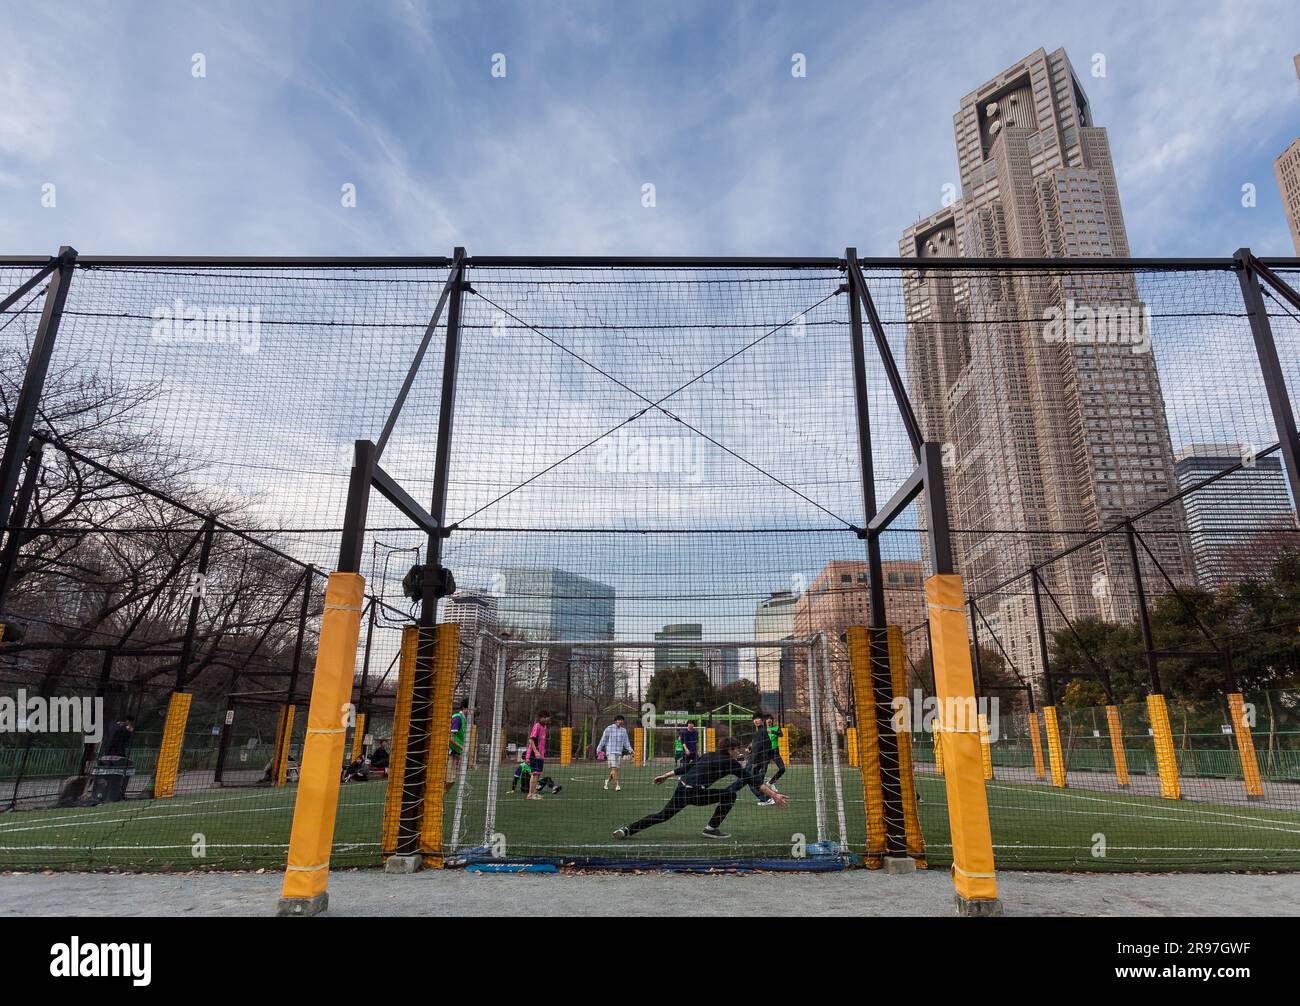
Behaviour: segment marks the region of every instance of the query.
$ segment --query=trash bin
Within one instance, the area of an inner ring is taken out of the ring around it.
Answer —
[[[92,777],[91,798],[96,803],[112,803],[125,799],[128,780],[135,773],[133,762],[128,758],[117,756],[106,756],[98,759],[91,773]]]

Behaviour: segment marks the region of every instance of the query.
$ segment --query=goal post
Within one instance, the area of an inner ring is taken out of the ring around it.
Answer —
[[[491,738],[461,762],[445,810],[449,821],[441,852],[448,866],[501,861],[615,868],[634,864],[713,867],[761,865],[781,869],[839,869],[851,862],[850,827],[837,740],[842,716],[835,711],[826,647],[822,639],[704,641],[697,646],[788,650],[800,664],[799,686],[781,728],[798,732],[779,782],[774,759],[763,773],[791,803],[786,811],[770,802],[746,779],[727,778],[712,785],[731,805],[720,826],[725,839],[701,834],[717,805],[684,807],[628,840],[615,835],[620,829],[664,810],[678,788],[671,775],[680,764],[669,742],[690,733],[697,758],[733,738],[748,752],[755,735],[754,716],[776,710],[742,708],[645,709],[650,679],[643,678],[640,692],[623,672],[633,651],[683,650],[681,641],[558,639],[518,639],[483,631],[474,639],[469,689],[473,723],[490,724]],[[558,745],[566,729],[591,721],[590,744],[563,757]],[[635,755],[634,734],[642,730],[644,763]],[[771,744],[763,725],[762,742]]]

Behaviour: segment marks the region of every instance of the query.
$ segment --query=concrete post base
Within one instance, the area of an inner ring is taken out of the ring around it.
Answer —
[[[883,860],[884,871],[887,875],[898,876],[914,874],[918,871],[915,862],[910,856],[886,856]]]
[[[955,900],[957,915],[964,917],[1001,917],[1003,913],[1003,908],[999,899],[984,899],[972,900],[956,895]]]
[[[416,854],[410,855],[392,855],[384,862],[384,872],[391,874],[413,874],[421,869],[423,856]]]
[[[328,892],[324,892],[319,895],[309,898],[281,898],[278,903],[276,913],[277,917],[308,917],[317,915],[326,911],[328,906]]]

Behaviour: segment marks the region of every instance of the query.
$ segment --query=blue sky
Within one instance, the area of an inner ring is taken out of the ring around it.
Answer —
[[[865,254],[895,255],[900,229],[939,206],[943,184],[957,181],[951,119],[962,95],[1039,46],[1066,47],[1092,101],[1096,121],[1109,129],[1133,251],[1140,255],[1226,255],[1241,244],[1275,256],[1292,253],[1271,168],[1272,158],[1300,132],[1300,91],[1291,60],[1300,43],[1300,6],[1289,0],[1219,3],[883,3],[493,2],[423,4],[408,2],[0,5],[0,247],[7,253],[45,253],[66,242],[87,253],[440,254],[459,243],[478,253],[834,254],[853,243]],[[807,78],[791,77],[791,54],[807,56]],[[340,187],[356,184],[357,207],[341,206]],[[1092,54],[1106,55],[1106,77],[1090,76]],[[195,52],[206,55],[207,77],[190,75]],[[1257,206],[1240,205],[1245,183],[1257,185]],[[640,205],[645,182],[656,185],[657,206]],[[506,78],[490,75],[497,52],[506,55]],[[46,183],[56,185],[56,206],[40,205]]]

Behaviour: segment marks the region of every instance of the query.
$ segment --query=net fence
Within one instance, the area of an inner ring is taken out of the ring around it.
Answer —
[[[457,581],[438,618],[461,626],[454,699],[473,704],[464,764],[444,796],[444,852],[458,858],[488,849],[536,859],[785,863],[862,854],[871,809],[861,781],[860,717],[845,630],[870,623],[862,467],[846,275],[840,267],[471,265],[463,295],[442,559]],[[979,691],[989,728],[987,790],[1000,865],[1113,869],[1288,867],[1300,856],[1300,799],[1293,761],[1300,611],[1294,501],[1237,274],[1232,269],[865,269],[868,290],[926,440],[941,444],[954,554],[967,594]],[[382,430],[450,273],[447,267],[218,267],[180,264],[76,269],[34,423],[45,445],[3,605],[0,686],[8,697],[102,699],[104,739],[11,728],[0,739],[0,866],[276,866],[284,861],[327,573],[336,564],[354,442]],[[394,506],[372,494],[362,570],[367,593],[336,830],[335,864],[378,865],[405,625],[419,612],[401,585],[429,542]],[[945,788],[924,709],[934,693],[923,586],[932,569],[924,511],[913,504],[880,537],[887,622],[902,629],[905,719],[926,858],[941,865],[950,857]],[[692,804],[627,839],[615,833],[670,804],[687,723],[696,724],[697,756],[777,736],[785,810],[731,776],[735,805],[706,838],[713,811]],[[383,468],[418,501],[435,488],[446,321],[437,326],[383,454]],[[868,345],[865,391],[875,497],[883,505],[917,465],[883,367]],[[44,284],[0,315],[4,417],[10,422],[42,314]],[[1296,388],[1300,325],[1288,302],[1266,299],[1286,384]],[[1179,795],[1160,774],[1148,695],[1165,695]],[[620,714],[633,747],[615,783],[601,738]],[[129,777],[99,764],[118,722],[130,715]],[[521,772],[540,712],[549,712],[542,771]],[[1254,732],[1247,757],[1227,696],[1240,693]],[[165,733],[176,691],[192,696],[178,741]],[[31,271],[0,267],[0,291],[15,289]],[[553,785],[526,801],[520,776],[535,776]],[[817,639],[805,652],[755,643]],[[1060,743],[1055,761],[1044,710],[1051,707]]]

